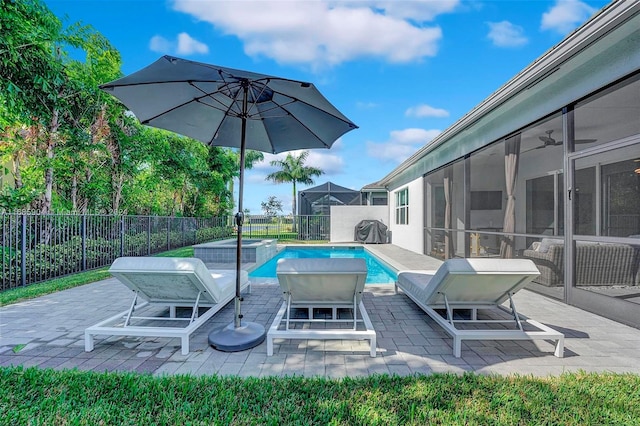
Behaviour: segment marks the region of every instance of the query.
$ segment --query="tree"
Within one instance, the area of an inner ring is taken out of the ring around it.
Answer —
[[[208,163],[211,174],[212,180],[211,184],[216,185],[212,190],[211,195],[219,207],[219,213],[224,215],[229,214],[233,211],[234,202],[233,197],[233,178],[238,175],[239,157],[237,153],[228,148],[213,146],[209,146],[209,152]],[[222,182],[223,186],[219,186],[220,182]]]
[[[52,208],[56,162],[64,161],[58,157],[59,151],[63,151],[70,136],[79,133],[78,124],[83,122],[78,114],[77,105],[93,105],[88,96],[90,90],[97,91],[96,86],[88,90],[71,70],[68,49],[92,50],[96,54],[112,50],[107,40],[90,27],[77,24],[66,26],[39,0],[28,0],[22,1],[0,0],[0,31],[3,35],[0,39],[0,90],[3,94],[4,111],[0,111],[16,123],[13,127],[35,129],[32,133],[38,135],[36,142],[37,149],[33,155],[34,162],[43,170],[42,195],[40,208],[43,213],[49,213]]]
[[[45,166],[45,182],[43,210],[46,214],[51,200],[48,184],[53,180],[51,162],[58,135],[59,121],[59,108],[64,99],[59,90],[64,82],[60,49],[60,44],[64,38],[63,28],[59,20],[41,3],[37,1],[18,2],[6,0],[0,0],[0,31],[3,35],[0,39],[0,91],[4,94],[6,110],[3,112],[15,122],[14,128],[27,128],[32,135],[37,135],[34,153],[46,152],[45,158],[40,157]]]
[[[244,166],[246,170],[253,168],[254,164],[260,162],[264,160],[264,154],[261,152],[253,150],[245,150],[245,164]],[[230,202],[230,207],[233,211],[235,204],[235,200],[233,199],[234,187],[234,181],[235,180],[231,179],[228,184],[229,192],[231,197]],[[238,176],[239,174],[240,153],[235,151],[236,159],[236,167],[233,176]]]
[[[261,207],[265,215],[270,217],[274,217],[283,210],[283,205],[282,201],[278,199],[274,196],[269,196],[266,202],[261,202]]]
[[[229,148],[207,147],[195,140],[164,131],[143,126],[117,99],[99,89],[99,85],[122,76],[120,55],[103,36],[90,27],[77,23],[68,25],[54,15],[41,0],[0,0],[0,162],[14,178],[13,188],[6,186],[0,194],[0,209],[38,209],[44,213],[60,209],[83,212],[94,211],[135,214],[182,215],[228,215],[233,208],[233,179],[239,175],[238,153]],[[247,150],[245,169],[263,159],[263,153]]]
[[[71,125],[63,149],[58,154],[60,167],[55,170],[55,175],[62,178],[57,180],[56,187],[59,193],[74,211],[85,212],[89,209],[100,209],[115,212],[119,211],[122,186],[118,186],[118,176],[114,171],[122,142],[118,137],[122,132],[126,133],[126,127],[132,128],[133,118],[125,122],[125,108],[112,96],[99,89],[100,84],[120,77],[121,56],[102,35],[95,33],[90,33],[82,45],[85,55],[84,62],[72,60],[65,65],[65,72],[73,89],[70,93],[66,116]]]
[[[293,232],[296,232],[296,224],[295,217],[297,213],[296,208],[296,184],[300,183],[309,185],[314,183],[312,177],[321,175],[325,172],[320,169],[310,166],[305,166],[304,164],[308,157],[310,151],[302,151],[297,157],[289,153],[284,160],[275,160],[270,163],[273,166],[279,167],[281,170],[269,174],[265,179],[278,183],[286,183],[290,182],[293,184],[292,199],[292,214],[294,217],[293,228]]]

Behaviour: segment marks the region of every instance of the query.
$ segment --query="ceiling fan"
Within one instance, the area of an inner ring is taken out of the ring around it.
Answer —
[[[545,148],[549,146],[558,146],[563,144],[563,141],[554,139],[552,136],[553,130],[546,130],[546,136],[539,136],[539,138],[543,143],[543,144],[523,152],[527,152],[536,149],[540,149]],[[574,141],[576,144],[591,143],[597,141],[597,139],[579,139]]]

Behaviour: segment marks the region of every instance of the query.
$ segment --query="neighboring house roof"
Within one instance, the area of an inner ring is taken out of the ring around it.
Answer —
[[[359,191],[354,190],[337,185],[331,182],[327,182],[312,188],[305,189],[298,192],[305,193],[338,193],[342,192],[347,193],[358,193]]]
[[[361,192],[369,192],[386,191],[386,187],[382,184],[379,182],[374,182],[376,183],[371,183],[366,185],[362,187]]]
[[[640,69],[640,3],[636,0],[620,0],[611,3],[556,45],[546,52],[495,92],[401,164],[377,183],[391,191],[435,169],[462,157],[570,104],[595,91]]]

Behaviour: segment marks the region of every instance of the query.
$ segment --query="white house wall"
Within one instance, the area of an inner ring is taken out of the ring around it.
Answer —
[[[355,242],[354,237],[355,227],[361,220],[378,220],[389,226],[389,206],[330,206],[330,242],[334,243]]]
[[[423,253],[424,247],[424,219],[423,215],[424,203],[424,198],[423,179],[421,177],[394,191],[390,192],[389,199],[389,215],[390,229],[392,232],[392,240],[393,244],[418,253]],[[409,205],[409,225],[395,225],[396,192],[408,187]]]

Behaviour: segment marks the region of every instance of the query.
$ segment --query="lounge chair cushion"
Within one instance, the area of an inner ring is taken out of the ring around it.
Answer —
[[[502,304],[508,297],[508,292],[514,293],[540,274],[535,265],[531,260],[519,259],[511,259],[507,262],[503,259],[450,259],[442,264],[437,271],[407,271],[398,273],[398,286],[407,292],[415,295],[428,305],[444,305],[444,293],[451,302],[476,302],[480,301],[495,304]],[[523,277],[519,280],[514,280],[514,274]],[[469,275],[473,275],[473,280],[469,279]],[[438,285],[429,285],[436,282]],[[505,279],[500,279],[503,274]]]
[[[235,292],[235,270],[221,270],[209,271],[201,259],[193,258],[149,257],[122,257],[115,260],[109,270],[110,273],[134,290],[138,291],[140,296],[152,303],[179,303],[188,300],[195,300],[199,291],[203,291],[200,297],[202,303],[217,303]],[[242,285],[248,281],[247,271],[242,271],[241,281]]]
[[[283,293],[291,294],[292,302],[297,303],[309,302],[314,303],[353,303],[354,291],[356,296],[356,303],[360,302],[366,279],[367,272],[366,261],[360,258],[305,258],[299,259],[285,258],[279,260],[277,266],[277,275]]]

